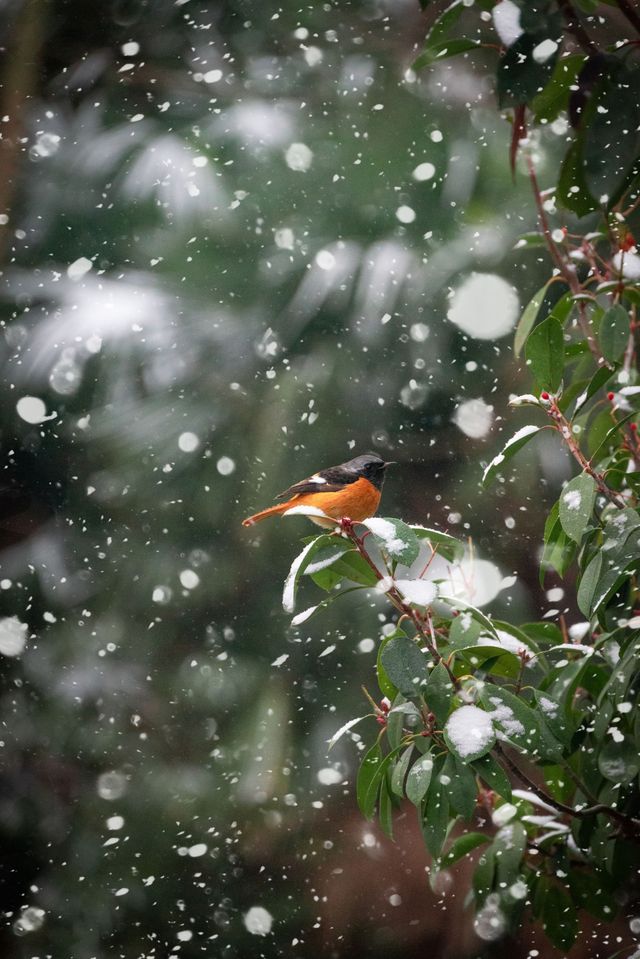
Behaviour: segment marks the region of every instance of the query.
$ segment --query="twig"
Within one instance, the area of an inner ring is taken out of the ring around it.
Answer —
[[[592,40],[587,33],[569,0],[559,0],[559,5],[563,13],[568,32],[572,34],[587,53],[596,55],[599,51],[597,46]]]
[[[600,493],[619,509],[625,509],[625,503],[617,494],[606,485],[602,474],[598,473],[584,455],[573,435],[571,425],[561,412],[554,397],[549,397],[547,412],[556,424],[556,428],[564,440],[569,450],[584,471],[593,478]]]
[[[515,776],[544,802],[558,811],[575,818],[583,818],[602,813],[607,815],[621,824],[625,830],[626,835],[640,842],[640,820],[627,815],[612,807],[602,803],[597,803],[593,806],[577,809],[562,802],[550,795],[524,773],[503,750],[499,743],[495,747],[496,752]]]
[[[544,207],[534,165],[531,157],[527,155],[527,165],[541,228],[548,248],[553,260],[568,286],[574,294],[581,293],[581,287],[572,265],[568,264],[560,252],[553,239]],[[604,362],[591,331],[584,301],[579,300],[577,304],[578,308],[578,320],[584,336],[591,352],[599,367]]]

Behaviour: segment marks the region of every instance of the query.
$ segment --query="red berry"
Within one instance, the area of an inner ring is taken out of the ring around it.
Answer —
[[[630,429],[634,432],[636,432],[638,429],[638,424],[634,422],[630,424]]]
[[[541,399],[545,401],[547,401],[550,399],[550,395],[547,391],[543,391],[541,394]]]
[[[613,401],[615,397],[615,394],[611,391],[607,393],[607,398],[609,401]]]

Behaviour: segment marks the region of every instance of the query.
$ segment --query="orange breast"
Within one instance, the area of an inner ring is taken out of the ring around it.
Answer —
[[[355,482],[347,485],[339,491],[323,493],[319,492],[307,493],[296,497],[292,505],[313,505],[335,519],[347,517],[355,521],[361,521],[374,515],[378,507],[381,493],[369,481],[361,477]],[[324,525],[320,519],[317,525]]]

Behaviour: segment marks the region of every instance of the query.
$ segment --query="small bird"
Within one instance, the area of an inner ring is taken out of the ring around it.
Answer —
[[[251,526],[272,515],[281,515],[293,507],[312,507],[322,510],[330,519],[319,516],[308,516],[313,522],[322,527],[334,528],[339,520],[346,517],[357,522],[361,521],[374,515],[379,505],[386,469],[393,462],[386,462],[375,453],[365,453],[337,466],[322,470],[295,484],[280,494],[277,498],[286,498],[285,502],[270,507],[243,520],[243,526]]]

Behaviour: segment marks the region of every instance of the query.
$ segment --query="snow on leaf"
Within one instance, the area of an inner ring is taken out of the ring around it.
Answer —
[[[399,579],[395,584],[402,594],[407,602],[414,605],[427,606],[431,604],[437,596],[437,587],[432,581]]]
[[[295,608],[295,593],[298,576],[308,555],[316,548],[317,539],[306,545],[300,554],[295,559],[292,564],[284,585],[282,601],[283,607],[286,612],[293,612]]]
[[[350,720],[342,726],[336,731],[328,742],[328,749],[330,750],[339,740],[348,731],[364,719],[369,718],[371,714],[367,714],[367,715],[355,718]]]
[[[318,608],[318,605],[315,605],[306,609],[293,617],[291,621],[291,625],[296,626],[302,624],[312,616]]]
[[[452,750],[460,759],[468,761],[478,758],[488,752],[495,743],[495,733],[491,718],[485,711],[474,705],[465,705],[454,711],[447,721],[444,731],[449,745]]]
[[[530,438],[539,432],[543,428],[530,424],[523,427],[514,434],[507,442],[500,453],[492,459],[485,469],[482,478],[482,484],[485,485],[493,478],[499,468],[505,460],[509,459],[523,446],[528,442]]]

